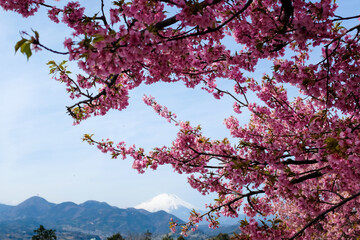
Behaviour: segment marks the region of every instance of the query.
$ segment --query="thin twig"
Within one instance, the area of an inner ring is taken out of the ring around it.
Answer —
[[[227,20],[217,27],[215,28],[209,28],[205,31],[194,33],[188,35],[182,36],[176,36],[172,38],[171,37],[168,41],[180,40],[186,38],[194,36],[198,36],[214,32],[219,30],[230,22],[246,10],[250,5],[253,1],[254,0],[249,0],[242,9],[237,12]]]
[[[336,205],[323,212],[320,214],[315,218],[306,224],[301,230],[296,233],[293,237],[289,238],[289,240],[293,240],[298,237],[302,235],[302,234],[305,230],[316,222],[318,221],[325,216],[325,215],[341,206],[350,201],[354,199],[359,196],[360,196],[360,192],[358,192],[350,197],[345,199]]]

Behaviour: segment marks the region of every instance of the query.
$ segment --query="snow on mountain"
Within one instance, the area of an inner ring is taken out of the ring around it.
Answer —
[[[191,204],[181,199],[177,195],[164,193],[159,195],[158,195],[153,198],[134,207],[134,208],[138,209],[142,209],[146,210],[150,212],[155,212],[163,210],[168,213],[172,214],[186,222],[187,222],[191,212],[194,208],[198,211],[203,212]],[[237,218],[221,217],[218,221],[225,226],[236,224],[238,225],[239,221],[243,219],[245,215],[240,214],[241,217]],[[202,224],[209,224],[205,220]]]
[[[190,210],[195,208],[193,205],[181,199],[177,196],[173,194],[170,194],[164,193],[159,195],[158,195],[153,198],[134,207],[134,208],[139,209],[144,209],[150,212],[154,212],[162,210],[169,213],[172,213],[177,210],[185,208]]]

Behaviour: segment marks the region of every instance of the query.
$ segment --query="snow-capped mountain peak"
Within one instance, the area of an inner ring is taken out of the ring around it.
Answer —
[[[159,195],[158,195],[153,198],[134,207],[134,208],[139,209],[144,209],[150,212],[156,212],[162,210],[171,213],[181,208],[194,209],[195,207],[191,204],[181,199],[177,196],[173,194],[170,194],[164,193]]]

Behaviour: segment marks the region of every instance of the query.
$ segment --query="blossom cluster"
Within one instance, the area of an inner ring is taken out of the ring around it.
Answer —
[[[45,1],[43,0],[1,0],[0,2],[0,6],[5,10],[9,10],[17,12],[23,16],[24,17],[28,17],[34,15],[37,10],[38,10],[40,6],[39,4],[43,3]]]
[[[202,215],[195,212],[190,214],[189,222],[182,229],[183,233],[196,228],[197,223],[205,218],[213,229],[219,226],[217,219],[221,216],[238,217],[241,210],[249,217],[241,222],[239,239],[281,239],[285,238],[314,239],[354,239],[360,235],[360,157],[360,39],[357,33],[358,25],[348,29],[341,26],[339,21],[358,17],[342,18],[334,14],[337,6],[332,0],[269,0],[255,1],[251,0],[157,1],[150,0],[114,1],[107,14],[102,7],[97,16],[85,16],[85,8],[79,2],[69,2],[62,9],[46,5],[41,1],[18,0],[14,1],[0,0],[0,4],[4,9],[19,12],[25,17],[33,15],[40,6],[48,8],[48,16],[51,21],[64,23],[74,31],[64,42],[69,60],[77,62],[80,69],[87,74],[73,77],[64,64],[49,63],[55,79],[65,84],[71,98],[79,100],[67,109],[77,123],[95,115],[104,115],[111,109],[122,110],[128,106],[129,91],[141,85],[162,82],[182,82],[189,88],[201,87],[218,99],[227,96],[234,100],[233,108],[235,113],[241,116],[243,109],[252,113],[247,125],[241,125],[238,117],[230,116],[223,121],[232,139],[210,139],[203,134],[200,126],[193,126],[187,121],[176,121],[174,113],[150,96],[144,96],[144,102],[153,108],[155,112],[180,128],[176,138],[169,146],[158,147],[149,152],[133,145],[129,147],[123,142],[116,144],[110,139],[100,141],[94,140],[92,135],[85,135],[84,140],[115,158],[134,158],[133,166],[140,174],[149,169],[156,170],[159,165],[171,165],[175,172],[188,174],[188,184],[202,194],[218,193],[216,201],[207,205],[208,212]],[[255,79],[246,73],[256,71],[261,59],[272,60],[272,68],[260,79]],[[318,62],[310,61],[310,51],[317,47],[321,53]],[[290,99],[287,88],[290,84],[299,90],[299,96]],[[233,83],[233,89],[222,89],[218,86],[225,81]],[[235,44],[232,49],[222,42],[230,36]],[[172,221],[171,227],[174,231],[180,225]],[[165,12],[167,8],[176,9],[175,13]],[[263,222],[256,221],[257,216],[263,218]],[[252,94],[257,98],[248,98]]]

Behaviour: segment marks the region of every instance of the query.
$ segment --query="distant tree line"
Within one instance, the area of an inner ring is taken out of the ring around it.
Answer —
[[[217,235],[217,236],[209,238],[208,240],[230,240],[232,239],[230,235],[225,233],[221,233]],[[126,240],[135,240],[133,239],[140,240],[151,240],[151,238],[152,234],[148,231],[147,232],[142,235],[144,236],[133,238],[135,237],[131,236]],[[186,238],[181,235],[176,238],[173,237],[168,234],[161,239],[164,240],[186,240]],[[117,233],[106,239],[108,240],[124,240],[127,238],[122,237],[120,233]]]
[[[217,235],[217,236],[209,238],[208,240],[231,240],[231,236],[229,234],[223,233],[221,233]],[[140,237],[136,237],[130,236],[128,240],[135,240],[133,239],[142,240],[151,240],[151,238],[152,234],[148,231],[147,232],[143,234],[144,235]],[[173,237],[168,234],[161,239],[164,240],[186,240],[186,238],[181,235],[176,238]],[[120,233],[117,233],[106,239],[108,240],[124,240],[127,238],[122,237]]]
[[[32,236],[32,240],[56,240],[57,238],[56,234],[56,230],[50,229],[47,230],[43,225],[40,225],[39,228],[34,230],[35,234]],[[143,235],[138,237],[134,237],[130,235],[128,239],[127,240],[151,240],[152,234],[148,229]],[[209,240],[229,240],[231,239],[230,235],[229,235],[225,233],[221,233],[216,236],[208,239]],[[107,237],[107,240],[126,240],[120,233],[116,233],[109,237]],[[161,239],[164,240],[175,240],[175,238],[174,238],[168,234]],[[176,238],[176,240],[184,240],[187,238],[185,238],[181,235]]]

